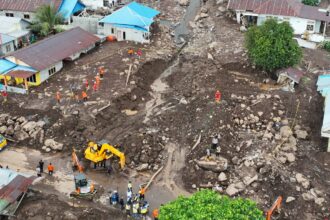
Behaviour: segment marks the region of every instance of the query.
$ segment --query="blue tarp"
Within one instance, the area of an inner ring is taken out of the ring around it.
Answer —
[[[15,67],[16,65],[16,64],[9,61],[5,59],[0,59],[0,74],[2,74]]]
[[[63,17],[64,19],[68,19],[75,13],[84,9],[85,7],[85,5],[80,2],[78,1],[80,0],[63,0],[61,5],[58,11]]]
[[[119,25],[126,25],[127,28],[131,28],[136,29],[138,28],[143,29],[147,31],[149,26],[154,22],[153,18],[160,13],[160,12],[149,7],[139,4],[135,2],[133,2],[105,17],[98,22],[100,22]]]

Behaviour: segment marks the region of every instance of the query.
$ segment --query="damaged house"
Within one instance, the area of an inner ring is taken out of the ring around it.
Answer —
[[[318,34],[325,35],[327,25],[330,21],[329,10],[317,7],[305,5],[297,0],[229,0],[227,8],[235,12],[237,22],[245,26],[254,25],[260,25],[266,20],[272,18],[280,22],[288,21],[294,30],[294,34],[300,35],[308,33],[309,34]]]

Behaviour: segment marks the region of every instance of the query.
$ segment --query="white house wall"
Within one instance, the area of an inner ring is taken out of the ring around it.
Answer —
[[[1,54],[3,55],[14,51],[14,41],[12,41],[1,45],[1,47],[0,56]],[[8,51],[8,53],[6,48],[8,44],[10,47],[10,51]]]
[[[27,21],[31,21],[35,18],[35,14],[31,12],[25,12],[15,11],[3,10],[5,11],[0,11],[0,15],[2,16],[6,16],[6,13],[12,13],[14,16],[15,17],[21,18],[27,20]],[[28,19],[24,18],[24,15],[29,15],[30,17],[30,19]]]
[[[115,27],[110,24],[106,24],[105,22],[104,27],[99,27],[99,34],[101,34],[107,36],[111,36],[111,35],[116,37],[118,41],[124,41],[124,40],[137,42],[142,43],[149,43],[150,41],[144,38],[143,35],[145,32],[133,29],[120,27]],[[123,32],[127,33],[126,34],[126,39],[123,38]],[[114,29],[114,33],[111,33],[111,29],[113,28]]]
[[[46,80],[50,77],[49,72],[49,70],[53,68],[55,65],[56,72],[53,74],[51,75],[53,75],[58,72],[63,68],[63,62],[61,61],[57,63],[53,66],[44,70],[40,71],[40,81],[43,82]]]

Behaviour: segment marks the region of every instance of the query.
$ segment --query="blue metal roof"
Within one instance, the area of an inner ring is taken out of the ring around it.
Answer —
[[[16,65],[16,64],[9,61],[5,59],[0,59],[0,74],[2,74],[15,67]]]
[[[1,44],[2,45],[15,40],[15,38],[6,34],[0,33],[1,42],[0,40]]]
[[[149,26],[154,22],[153,18],[160,13],[160,12],[151,8],[135,2],[133,2],[105,17],[98,22],[100,22],[113,24],[120,25],[126,25],[127,28],[137,29],[137,27],[141,28],[146,31],[147,31]]]
[[[113,26],[118,27],[126,28],[133,29],[140,31],[146,32],[149,31],[145,29],[137,26],[128,25],[122,24],[113,24]]]
[[[58,11],[63,17],[65,19],[71,18],[70,17],[70,16],[79,11],[83,10],[85,7],[84,3],[83,5],[79,0],[63,0],[61,5]]]

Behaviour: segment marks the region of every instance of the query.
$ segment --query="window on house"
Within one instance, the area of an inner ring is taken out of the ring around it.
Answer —
[[[27,79],[28,82],[31,82],[36,83],[36,75],[35,74],[33,75],[28,78]]]
[[[102,21],[101,23],[100,21],[99,26],[104,27],[104,23]]]
[[[306,30],[309,31],[314,31],[314,25],[312,24],[307,24]]]
[[[114,28],[111,28],[111,34],[114,34]]]
[[[56,71],[56,67],[55,66],[53,67],[48,70],[49,74],[49,75],[53,75]]]
[[[9,44],[7,45],[6,46],[6,52],[11,52],[11,45]]]
[[[14,17],[14,14],[12,13],[6,13],[4,14],[8,17]]]
[[[24,19],[30,19],[30,15],[28,14],[24,14]]]

